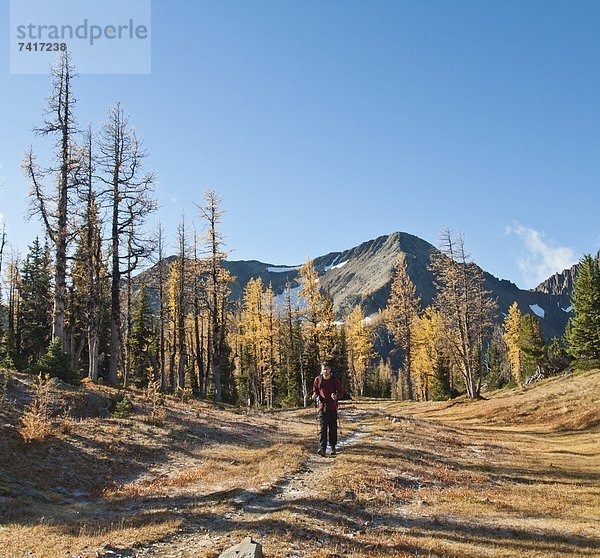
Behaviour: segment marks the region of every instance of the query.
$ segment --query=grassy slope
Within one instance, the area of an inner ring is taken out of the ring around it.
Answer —
[[[136,548],[183,531],[171,544],[179,556],[216,556],[224,547],[250,533],[262,540],[269,556],[326,556],[334,552],[346,556],[534,556],[599,556],[600,372],[595,371],[545,381],[526,389],[491,393],[488,400],[427,403],[362,402],[353,407],[363,415],[354,426],[346,419],[345,428],[363,428],[365,435],[317,475],[301,493],[286,498],[285,505],[269,500],[275,483],[300,471],[316,435],[311,411],[242,414],[197,403],[170,402],[171,409],[163,426],[152,426],[140,421],[149,411],[140,393],[133,396],[138,415],[131,420],[103,419],[61,422],[53,436],[39,445],[25,446],[15,430],[20,409],[3,406],[0,415],[0,556],[91,556],[106,543]],[[260,493],[260,513],[240,510],[239,497]],[[185,539],[188,533],[206,533],[206,545],[199,549],[196,538]],[[21,382],[14,393],[28,391]]]
[[[524,390],[516,389],[488,394],[488,400],[429,403],[395,403],[388,408],[394,419],[381,422],[376,438],[357,449],[335,473],[340,487],[352,486],[364,506],[375,517],[383,517],[378,528],[374,528],[370,540],[380,554],[452,556],[461,557],[497,556],[508,557],[600,556],[600,371],[592,371],[567,378],[548,379]]]
[[[305,434],[314,428],[312,417],[303,410],[278,415],[266,413],[241,414],[235,409],[219,410],[210,405],[168,398],[168,414],[162,426],[143,422],[150,415],[150,404],[139,391],[130,393],[136,413],[129,419],[54,419],[53,434],[41,443],[24,444],[18,432],[19,418],[32,393],[30,377],[16,373],[13,390],[0,406],[0,557],[88,555],[96,556],[94,549],[109,543],[135,545],[159,539],[179,530],[189,518],[184,511],[203,498],[209,499],[234,488],[259,487],[271,483],[272,479],[300,466],[306,455],[307,445]],[[114,396],[115,390],[95,386],[86,389]]]

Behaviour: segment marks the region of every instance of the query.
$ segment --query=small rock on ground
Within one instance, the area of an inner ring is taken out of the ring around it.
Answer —
[[[251,537],[248,537],[240,543],[228,549],[221,554],[218,558],[263,558],[262,547],[260,543],[253,541]]]

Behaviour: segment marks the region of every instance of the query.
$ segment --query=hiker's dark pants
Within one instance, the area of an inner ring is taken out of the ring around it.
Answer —
[[[321,408],[318,412],[319,426],[319,443],[321,449],[326,450],[328,441],[332,448],[337,445],[337,410],[332,410],[326,411]]]

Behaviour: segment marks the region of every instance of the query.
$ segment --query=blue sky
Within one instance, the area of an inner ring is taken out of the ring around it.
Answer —
[[[600,246],[600,63],[600,2],[468,1],[155,1],[152,5],[152,71],[150,75],[82,75],[76,82],[78,123],[99,125],[109,105],[120,99],[149,152],[148,164],[159,177],[160,217],[172,237],[182,210],[191,221],[203,190],[212,186],[222,194],[225,213],[223,227],[232,259],[258,259],[269,263],[292,264],[398,230],[412,233],[435,244],[440,229],[449,226],[463,230],[472,255],[489,272],[528,288]],[[8,53],[0,59],[1,111],[0,158],[0,211],[7,223],[10,242],[23,251],[39,229],[36,222],[24,223],[28,185],[19,168],[23,151],[31,142],[41,153],[49,148],[30,132],[37,122],[50,84],[45,76],[10,75]],[[0,41],[8,48],[9,5],[4,0]]]

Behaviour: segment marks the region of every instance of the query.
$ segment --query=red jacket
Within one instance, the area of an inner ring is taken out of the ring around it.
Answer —
[[[319,381],[320,375],[315,378],[313,385],[313,394],[320,394],[319,405],[319,409],[321,409],[325,406],[326,411],[337,410],[337,402],[331,397],[333,393],[336,393],[338,400],[342,398],[344,394],[342,383],[336,375],[328,379],[322,378],[320,390],[319,387]]]

